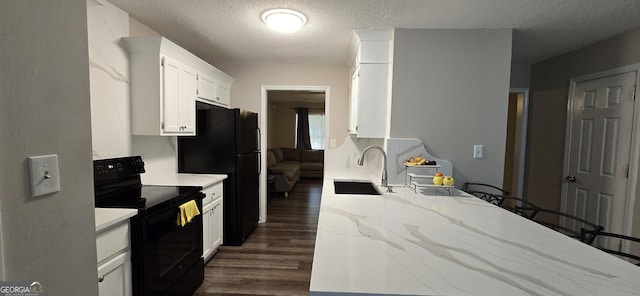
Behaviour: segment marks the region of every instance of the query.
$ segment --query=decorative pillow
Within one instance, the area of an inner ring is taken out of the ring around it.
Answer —
[[[268,152],[267,150],[267,167],[271,167],[275,165],[277,163],[275,155],[273,152],[274,151],[269,150]]]
[[[276,162],[280,162],[284,160],[284,155],[281,149],[277,148],[272,148],[271,150],[274,154]]]
[[[292,161],[300,161],[300,151],[294,148],[281,148],[282,152],[284,155],[284,159]]]

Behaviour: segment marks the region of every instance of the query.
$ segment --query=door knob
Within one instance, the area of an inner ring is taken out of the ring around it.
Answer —
[[[576,180],[575,176],[567,176],[566,179],[567,181],[572,182],[576,182]]]

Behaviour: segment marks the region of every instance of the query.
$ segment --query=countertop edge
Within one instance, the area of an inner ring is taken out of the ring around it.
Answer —
[[[199,186],[205,188],[222,181],[229,177],[225,174],[207,174],[178,173],[174,174],[141,174],[142,184],[147,185],[172,186]]]
[[[96,234],[112,226],[120,223],[138,214],[138,209],[110,208],[95,208],[95,214]]]

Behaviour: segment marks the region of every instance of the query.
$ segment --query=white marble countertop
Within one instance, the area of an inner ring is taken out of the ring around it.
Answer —
[[[444,190],[439,196],[418,194],[406,187],[394,187],[395,193],[378,196],[334,194],[333,178],[325,178],[317,233],[310,288],[310,295],[509,295],[640,295],[640,268],[498,207],[456,191],[449,197]],[[426,194],[434,194],[434,189],[425,189]]]
[[[223,174],[201,174],[179,173],[170,173],[164,174],[156,173],[154,174],[146,173],[141,175],[142,184],[147,185],[183,186],[199,186],[205,188],[227,178],[227,175]]]
[[[138,213],[138,209],[112,208],[95,208],[95,216],[96,232],[99,232],[109,227],[119,223],[134,216]]]

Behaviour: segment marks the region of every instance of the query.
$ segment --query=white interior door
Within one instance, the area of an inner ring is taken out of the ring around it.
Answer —
[[[602,225],[610,232],[623,233],[629,166],[634,104],[634,92],[636,77],[636,71],[575,83],[570,104],[568,125],[567,129],[568,147],[564,165],[567,169],[566,184],[563,194],[563,210],[568,213]],[[579,230],[581,226],[572,224],[567,226]],[[601,244],[614,244],[614,242],[597,241]]]

